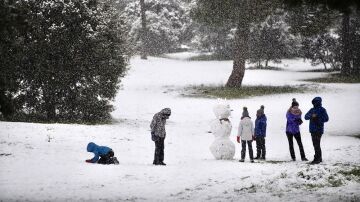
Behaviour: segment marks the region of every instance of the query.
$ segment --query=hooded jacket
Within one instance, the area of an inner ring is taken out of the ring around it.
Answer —
[[[151,133],[159,137],[164,138],[166,137],[166,133],[165,128],[166,120],[171,114],[171,110],[168,108],[164,108],[159,112],[154,115],[152,121],[150,125],[151,131]]]
[[[326,109],[322,107],[322,101],[321,97],[315,97],[312,101],[312,103],[314,107],[312,108],[306,113],[305,118],[306,120],[310,120],[309,127],[309,129],[310,133],[314,133],[323,134],[324,132],[324,123],[328,121],[329,119]],[[313,117],[313,115],[314,114],[317,116]]]
[[[95,156],[91,159],[92,164],[93,163],[95,163],[100,159],[98,158],[102,155],[106,155],[109,151],[113,150],[111,148],[104,146],[99,146],[92,142],[90,142],[87,146],[87,151],[90,152],[94,153]]]
[[[266,131],[267,123],[267,119],[265,114],[260,115],[262,116],[257,116],[256,120],[255,121],[255,137],[266,137]]]
[[[298,134],[300,133],[300,129],[299,127],[301,119],[301,115],[302,113],[300,109],[296,106],[295,106],[291,108],[290,108],[286,114],[287,121],[286,128],[286,132],[289,133],[296,135],[294,134]]]
[[[248,141],[253,139],[252,137],[254,133],[254,128],[253,123],[250,117],[245,117],[240,121],[238,131],[238,137],[241,137],[241,141],[242,140]]]

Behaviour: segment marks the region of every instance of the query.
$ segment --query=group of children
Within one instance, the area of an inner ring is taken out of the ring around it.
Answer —
[[[267,122],[267,118],[264,112],[264,106],[262,105],[256,113],[255,128],[249,115],[247,107],[244,107],[238,130],[237,138],[237,142],[242,144],[241,157],[240,162],[244,162],[247,144],[251,163],[254,159],[265,160],[266,158],[266,151],[265,142]],[[320,144],[321,138],[324,131],[324,123],[328,121],[328,116],[325,108],[322,107],[322,99],[319,97],[315,97],[312,101],[313,107],[305,114],[305,120],[310,120],[309,127],[315,152],[314,159],[310,164],[317,164],[322,162],[322,154]],[[308,161],[305,155],[301,139],[300,129],[299,127],[303,122],[301,117],[302,113],[299,107],[299,103],[293,98],[291,105],[286,114],[287,121],[286,128],[286,133],[289,144],[290,156],[294,162],[296,159],[293,144],[293,137],[296,140],[300,150],[301,160],[304,161]],[[164,162],[164,142],[166,135],[165,125],[167,119],[171,116],[171,111],[169,108],[165,108],[155,114],[150,125],[151,131],[151,138],[155,143],[155,150],[153,164],[156,165],[166,165]],[[110,164],[117,164],[119,163],[111,148],[104,146],[99,146],[92,142],[90,142],[87,147],[87,152],[92,152],[96,155],[91,159],[85,161],[89,163]],[[256,140],[256,158],[253,157],[252,141]]]
[[[266,152],[265,142],[267,121],[266,115],[264,113],[264,106],[262,105],[258,111],[257,109],[255,124],[255,130],[253,124],[253,123],[246,107],[244,107],[238,130],[237,138],[237,142],[242,144],[241,157],[240,162],[244,162],[247,144],[251,163],[256,159],[265,160]],[[317,164],[322,162],[322,154],[320,144],[321,138],[324,131],[324,124],[329,119],[325,108],[322,107],[322,99],[319,97],[315,97],[312,101],[313,107],[305,114],[305,120],[310,120],[309,127],[315,152],[314,159],[310,164]],[[286,133],[289,145],[290,156],[294,162],[296,158],[293,145],[293,139],[294,137],[300,149],[301,161],[308,161],[305,154],[301,140],[300,127],[299,127],[303,122],[301,118],[302,113],[299,108],[299,104],[294,97],[292,101],[291,106],[287,111],[286,116],[287,120],[286,129]],[[256,142],[257,154],[254,159],[253,156],[252,142],[254,139]]]

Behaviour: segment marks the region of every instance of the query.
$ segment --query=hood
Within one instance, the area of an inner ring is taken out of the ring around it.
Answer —
[[[312,101],[313,106],[316,107],[321,107],[322,105],[322,101],[321,97],[315,97]]]
[[[93,152],[97,146],[95,143],[91,142],[87,145],[87,151],[89,152]]]
[[[160,111],[161,115],[163,115],[163,116],[168,118],[171,114],[171,109],[169,108],[165,108]]]

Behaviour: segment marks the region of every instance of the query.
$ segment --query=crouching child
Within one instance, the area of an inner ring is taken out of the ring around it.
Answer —
[[[119,162],[115,156],[114,158],[114,153],[112,149],[106,146],[99,146],[92,142],[89,142],[87,146],[87,151],[90,152],[94,153],[95,156],[91,159],[86,160],[87,163],[110,164],[119,164]]]

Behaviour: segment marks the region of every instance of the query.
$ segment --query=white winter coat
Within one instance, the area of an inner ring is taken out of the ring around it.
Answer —
[[[254,128],[252,120],[248,117],[244,117],[240,122],[239,124],[238,133],[237,137],[241,137],[241,140],[252,140],[252,137],[254,133]]]

